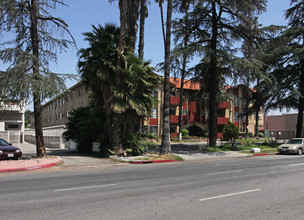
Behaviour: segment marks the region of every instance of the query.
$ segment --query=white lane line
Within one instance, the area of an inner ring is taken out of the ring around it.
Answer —
[[[243,172],[243,170],[235,170],[233,171],[228,171],[222,172],[210,173],[205,174],[207,175],[212,175],[225,174],[230,173]]]
[[[201,199],[198,200],[200,201],[204,201],[216,199],[220,198],[233,196],[243,194],[254,192],[262,190],[260,189],[252,189],[254,190],[250,190],[241,192],[234,193],[223,195],[212,197]]]
[[[299,166],[304,165],[304,163],[299,163],[295,164],[289,164],[289,166]]]
[[[117,184],[107,184],[103,185],[97,185],[82,187],[69,188],[63,189],[59,189],[53,191],[55,192],[67,191],[76,190],[85,189],[94,188],[103,187],[110,186],[114,186]]]

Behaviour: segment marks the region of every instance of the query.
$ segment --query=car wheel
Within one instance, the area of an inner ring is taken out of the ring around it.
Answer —
[[[303,153],[302,148],[299,148],[298,151],[298,155],[302,155]]]

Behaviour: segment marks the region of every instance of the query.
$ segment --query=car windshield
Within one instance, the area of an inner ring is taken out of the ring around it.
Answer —
[[[10,146],[7,142],[1,139],[0,140],[0,146]]]
[[[302,140],[300,139],[292,139],[288,141],[287,144],[302,144]]]

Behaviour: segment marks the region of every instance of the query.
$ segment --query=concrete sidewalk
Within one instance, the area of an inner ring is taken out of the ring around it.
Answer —
[[[39,169],[43,168],[47,168],[62,164],[63,160],[59,157],[52,157],[48,158],[36,158],[28,159],[10,160],[0,161],[0,173],[7,172],[27,171]]]
[[[18,147],[21,149],[21,150],[23,154],[21,159],[17,160],[1,160],[0,163],[0,173],[7,172],[27,171],[32,170],[47,168],[62,164],[63,160],[58,156],[51,156],[47,158],[35,158],[36,152],[36,145],[32,144],[25,142],[26,143],[14,144],[12,145]]]

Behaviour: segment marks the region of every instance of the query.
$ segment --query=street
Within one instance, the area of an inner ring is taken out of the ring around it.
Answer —
[[[137,165],[89,168],[85,169],[53,169],[30,172],[4,174],[0,174],[0,186],[1,198],[0,203],[1,219],[144,219],[303,219],[304,192],[303,183],[304,160],[303,156],[289,155],[274,155],[270,156],[242,158],[229,158],[216,160]]]

